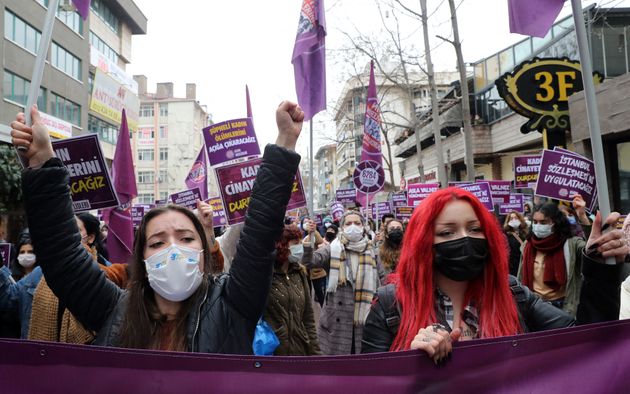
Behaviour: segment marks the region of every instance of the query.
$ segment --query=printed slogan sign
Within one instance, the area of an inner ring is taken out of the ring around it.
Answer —
[[[135,226],[139,226],[145,213],[145,207],[143,206],[133,205],[131,208],[131,215],[134,227]]]
[[[490,180],[486,181],[490,187],[493,201],[493,203],[506,203],[509,201],[512,181],[496,180]]]
[[[56,157],[60,159],[68,170],[70,177],[70,188],[74,211],[78,212],[119,206],[119,202],[110,177],[96,133],[82,136],[53,141],[52,144]]]
[[[538,173],[540,169],[541,157],[540,155],[529,155],[525,156],[515,156],[513,162],[515,177],[515,189],[526,188],[534,188],[538,177]]]
[[[10,268],[11,258],[11,244],[9,243],[0,243],[0,256],[2,257],[2,261],[4,265],[5,266],[9,268]]]
[[[411,217],[413,213],[414,207],[406,206],[400,206],[395,208],[395,215],[398,220],[409,220]]]
[[[334,221],[340,221],[344,213],[345,209],[343,205],[339,202],[335,202],[331,204],[330,209],[333,220]]]
[[[521,213],[525,212],[524,211],[524,203],[523,194],[513,193],[515,194],[510,194],[508,203],[501,203],[499,206],[499,214],[503,215],[507,215],[513,211]]]
[[[415,207],[419,205],[421,201],[425,199],[431,193],[438,190],[440,186],[439,183],[424,183],[426,184],[419,183],[414,184],[409,184],[407,188],[407,197],[408,201],[407,205],[411,207]]]
[[[189,209],[193,210],[197,208],[196,200],[202,200],[202,197],[199,188],[194,188],[184,191],[175,193],[170,195],[170,199],[173,204],[182,205]]]
[[[251,118],[241,118],[214,124],[203,129],[203,134],[208,155],[208,160],[211,166],[215,166],[230,161],[241,158],[260,155],[260,150],[255,133]]]
[[[407,206],[407,193],[404,191],[400,191],[402,192],[393,193],[391,197],[392,206],[395,207],[400,207]]]
[[[459,188],[466,190],[470,192],[477,197],[482,204],[490,211],[494,211],[494,204],[491,191],[490,186],[488,182],[479,182],[474,184],[460,185]]]
[[[227,225],[227,220],[221,197],[213,197],[205,201],[212,206],[213,213],[213,227],[221,227]]]
[[[354,204],[356,201],[356,189],[352,188],[354,189],[338,189],[336,192],[336,201],[346,204]]]
[[[388,202],[379,202],[371,204],[371,212],[372,216],[371,217],[375,220],[381,220],[382,216],[385,214],[389,214],[393,213],[392,211],[391,204]]]

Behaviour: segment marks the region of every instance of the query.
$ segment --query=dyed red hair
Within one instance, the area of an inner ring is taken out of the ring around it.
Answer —
[[[276,243],[276,263],[281,264],[286,263],[290,254],[289,245],[288,247],[289,242],[302,239],[302,233],[298,227],[294,224],[289,225],[285,225],[282,234],[280,238]]]
[[[479,310],[479,337],[484,338],[512,335],[522,331],[520,325],[515,303],[509,286],[508,275],[508,247],[500,226],[492,214],[470,192],[452,187],[432,193],[416,208],[406,230],[399,262],[396,273],[392,274],[392,282],[396,284],[396,298],[401,308],[401,320],[397,336],[393,342],[390,350],[404,350],[409,349],[411,342],[420,329],[437,322],[435,308],[433,272],[433,249],[435,220],[450,201],[462,200],[470,204],[479,220],[489,248],[488,262],[482,275],[469,283],[465,298],[465,304],[473,300]]]

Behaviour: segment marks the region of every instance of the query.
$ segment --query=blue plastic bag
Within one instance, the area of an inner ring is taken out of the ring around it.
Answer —
[[[273,355],[275,349],[279,346],[280,342],[273,329],[266,321],[260,318],[255,329],[255,333],[253,343],[253,351],[255,355],[264,356]]]

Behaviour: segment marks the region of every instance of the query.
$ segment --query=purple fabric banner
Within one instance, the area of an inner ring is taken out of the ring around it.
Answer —
[[[525,156],[514,156],[513,164],[515,179],[515,183],[514,187],[517,189],[524,188],[534,188],[538,177],[538,173],[540,169],[541,157],[540,155],[529,155]]]
[[[72,2],[83,20],[87,20],[88,16],[89,16],[89,12],[91,0],[72,0]]]
[[[96,134],[88,134],[86,135],[53,141],[52,143],[55,154],[65,165],[70,175],[70,188],[75,212],[114,207],[119,205],[118,199]]]
[[[221,227],[227,225],[227,220],[221,197],[213,197],[205,201],[212,206],[213,212],[213,227]]]
[[[208,198],[207,166],[206,155],[206,149],[203,145],[185,180],[186,186],[190,189],[198,188],[200,192],[203,201]]]
[[[207,158],[211,166],[216,166],[237,159],[260,155],[260,149],[252,123],[252,119],[248,118],[241,118],[214,124],[203,129],[203,134],[208,154]]]
[[[297,34],[291,61],[294,67],[295,84],[298,102],[305,113],[305,121],[309,120],[319,112],[326,109],[326,73],[325,42],[326,30],[324,0],[303,0],[300,15]]]
[[[344,205],[342,203],[338,202],[333,202],[330,207],[330,211],[333,219],[333,221],[340,221],[345,211]]]
[[[490,180],[486,181],[489,185],[491,190],[493,201],[496,205],[498,203],[500,204],[509,202],[510,195],[512,182],[511,181],[497,180]]]
[[[393,213],[392,208],[390,202],[379,202],[371,205],[372,216],[371,217],[375,220],[381,220],[382,216],[385,214],[389,214]]]
[[[11,268],[11,245],[13,244],[7,243],[0,243],[0,256],[2,257],[2,261],[5,266],[9,268]]]
[[[181,205],[191,210],[197,209],[197,200],[203,200],[200,192],[199,188],[194,188],[176,193],[170,195],[169,198],[173,204]]]
[[[506,215],[514,211],[521,213],[524,213],[524,203],[523,194],[514,193],[509,195],[509,201],[506,203],[499,203],[499,214]]]
[[[540,170],[536,187],[536,195],[567,201],[572,201],[574,194],[580,194],[586,203],[586,206],[592,209],[596,198],[596,186],[595,171],[593,161],[572,152],[567,153],[560,151],[544,150]]]
[[[405,191],[400,191],[402,192],[393,193],[391,199],[392,205],[395,209],[395,207],[400,207],[407,206],[407,192]]]
[[[397,219],[405,221],[410,219],[413,213],[414,207],[408,206],[401,206],[395,208],[395,215]]]
[[[407,195],[408,201],[407,206],[414,207],[418,206],[427,196],[433,192],[438,190],[440,187],[439,183],[417,183],[413,184],[407,184]]]
[[[457,187],[466,190],[470,192],[477,197],[482,204],[490,211],[494,211],[494,204],[491,191],[490,186],[488,182],[478,182],[478,183],[466,185],[461,185]]]
[[[542,38],[546,36],[560,12],[563,6],[564,0],[508,0],[509,20],[510,32]]]
[[[337,189],[336,192],[336,201],[340,202],[344,204],[354,204],[356,201],[356,196],[357,194],[356,189],[352,188],[354,189]]]
[[[452,359],[439,369],[422,351],[412,351],[342,356],[276,357],[167,352],[113,348],[11,339],[0,339],[0,376],[4,392],[65,394],[84,391],[89,388],[90,393],[105,394],[135,392],[173,393],[178,392],[202,392],[210,388],[213,392],[226,393],[254,392],[276,394],[299,388],[300,394],[342,393],[454,393],[458,392],[509,393],[547,393],[555,391],[570,393],[625,393],[630,385],[630,357],[627,351],[630,346],[630,319],[599,324],[506,337],[459,342],[455,343]]]

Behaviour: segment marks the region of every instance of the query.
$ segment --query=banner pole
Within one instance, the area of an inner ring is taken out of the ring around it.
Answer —
[[[314,183],[313,168],[313,159],[314,155],[313,150],[313,122],[312,117],[309,121],[310,133],[310,143],[309,166],[309,178],[310,176],[309,185],[309,190],[308,209],[310,215],[314,215],[314,194],[313,190],[314,188],[313,181]]]
[[[584,17],[580,0],[571,0],[574,23],[576,32],[581,66],[585,100],[589,127],[593,158],[597,182],[596,182],[599,206],[599,210],[604,221],[611,211],[608,189],[602,140],[597,103],[593,78],[593,72],[585,25]],[[614,258],[606,258],[606,264],[614,265],[616,263]]]

